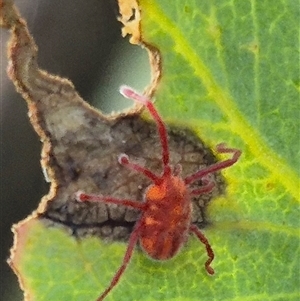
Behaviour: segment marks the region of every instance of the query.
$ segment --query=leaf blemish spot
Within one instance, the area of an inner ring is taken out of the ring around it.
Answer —
[[[120,199],[112,197],[89,194],[80,191],[76,193],[76,199],[80,202],[101,202],[119,205],[140,210],[142,214],[136,223],[133,231],[130,236],[127,249],[122,264],[112,279],[110,284],[98,298],[97,301],[103,300],[118,283],[132,257],[134,248],[138,241],[143,251],[151,258],[162,261],[173,258],[185,243],[189,233],[193,233],[205,246],[208,258],[205,263],[205,267],[208,274],[213,275],[214,271],[210,265],[214,258],[214,253],[207,239],[197,226],[192,223],[192,207],[191,196],[209,193],[215,187],[215,183],[210,176],[213,173],[230,166],[237,162],[241,154],[240,150],[229,148],[223,143],[217,146],[217,152],[232,154],[231,158],[208,166],[184,178],[181,177],[181,165],[171,166],[167,131],[164,123],[150,99],[145,96],[138,93],[128,86],[121,86],[120,91],[125,97],[130,98],[146,107],[152,116],[156,123],[162,148],[162,160],[163,170],[161,175],[157,175],[150,170],[140,165],[130,161],[129,157],[125,154],[120,154],[118,160],[119,164],[129,169],[137,172],[143,175],[152,181],[152,184],[145,190],[143,202],[127,199]],[[202,179],[202,187],[195,189],[191,189],[189,185]]]

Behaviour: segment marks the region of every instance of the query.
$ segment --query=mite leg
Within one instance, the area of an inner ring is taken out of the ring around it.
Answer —
[[[205,245],[208,256],[209,257],[205,264],[205,267],[207,271],[210,275],[214,275],[214,271],[212,267],[210,267],[210,263],[213,261],[214,257],[214,253],[207,239],[204,235],[198,228],[196,225],[191,225],[190,227],[190,231],[194,233],[203,244]]]
[[[139,231],[141,226],[141,222],[138,222],[135,227],[135,228],[132,233],[129,240],[127,249],[125,255],[123,259],[122,264],[114,276],[108,288],[98,297],[96,301],[102,301],[109,293],[118,283],[126,268],[131,259],[133,252],[135,246],[139,237]]]
[[[75,196],[77,201],[82,202],[88,201],[91,202],[101,202],[115,204],[142,210],[146,210],[145,209],[146,204],[136,201],[124,199],[118,199],[116,198],[103,196],[91,194],[86,194],[82,191],[78,191]]]
[[[168,139],[166,127],[160,116],[150,99],[147,97],[138,93],[131,88],[127,86],[121,86],[120,89],[120,93],[127,98],[130,98],[144,105],[148,110],[152,116],[155,121],[157,125],[160,138],[162,147],[162,159],[164,167],[164,175],[168,175],[171,173],[171,169],[169,163],[169,152]]]
[[[203,186],[201,188],[192,190],[190,193],[192,195],[199,195],[211,192],[215,186],[215,182],[212,181],[210,177],[208,177],[202,180],[203,184]]]
[[[130,162],[128,156],[125,154],[120,154],[118,160],[119,163],[124,166],[128,168],[136,171],[143,174],[150,179],[155,183],[159,183],[161,179],[148,169],[144,167],[134,163]]]
[[[207,175],[220,170],[228,167],[236,163],[239,158],[241,154],[241,150],[231,148],[227,148],[225,144],[220,144],[218,145],[217,146],[217,151],[221,153],[233,153],[232,158],[213,164],[185,178],[185,184],[189,184],[206,176]]]

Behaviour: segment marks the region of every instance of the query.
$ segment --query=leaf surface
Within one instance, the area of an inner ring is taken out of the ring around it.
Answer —
[[[213,264],[216,274],[212,277],[207,275],[204,268],[206,257],[203,245],[192,237],[177,257],[166,262],[154,262],[137,250],[121,281],[106,300],[229,300],[300,300],[299,281],[299,174],[299,81],[298,50],[295,45],[299,45],[298,19],[299,11],[295,1],[282,1],[273,6],[267,1],[173,1],[152,1],[140,0],[141,14],[141,40],[160,50],[162,63],[162,78],[155,95],[157,108],[167,122],[184,125],[194,129],[203,140],[213,148],[221,141],[244,151],[239,163],[223,172],[228,184],[226,196],[220,197],[211,202],[208,211],[210,226],[204,230],[216,254]],[[15,269],[21,278],[29,300],[45,301],[68,300],[94,300],[107,286],[120,264],[125,253],[126,244],[118,243],[108,244],[92,237],[77,241],[63,228],[47,227],[35,218],[20,224],[15,228],[18,239],[15,245],[17,249],[12,262]]]

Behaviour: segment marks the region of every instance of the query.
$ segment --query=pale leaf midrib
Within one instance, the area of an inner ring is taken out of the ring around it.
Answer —
[[[258,221],[251,221],[243,220],[245,221],[231,222],[219,222],[214,225],[214,229],[216,230],[220,229],[222,232],[225,231],[240,230],[260,232],[277,233],[281,233],[287,236],[299,239],[300,237],[300,231],[296,224],[294,228],[290,225],[278,225],[270,222]]]
[[[185,59],[195,71],[195,73],[203,83],[207,90],[207,92],[231,122],[230,126],[234,128],[236,133],[240,136],[256,158],[259,163],[272,173],[294,198],[295,200],[299,202],[299,198],[300,180],[296,173],[287,165],[285,160],[281,159],[265,142],[260,135],[247,121],[237,108],[233,100],[215,81],[209,70],[200,59],[189,44],[176,25],[177,24],[171,22],[158,6],[156,2],[141,1],[141,7],[146,9],[153,20],[161,26],[162,30],[167,32],[172,38],[175,41],[176,49]]]

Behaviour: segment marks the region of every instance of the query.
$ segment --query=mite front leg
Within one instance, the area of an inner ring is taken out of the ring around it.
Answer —
[[[232,154],[232,157],[226,160],[218,162],[207,167],[191,175],[190,175],[184,179],[186,185],[187,184],[188,185],[207,176],[208,175],[215,172],[231,166],[238,161],[238,160],[241,155],[241,151],[237,149],[232,148],[228,148],[224,143],[217,145],[217,151],[220,153],[225,153]]]

